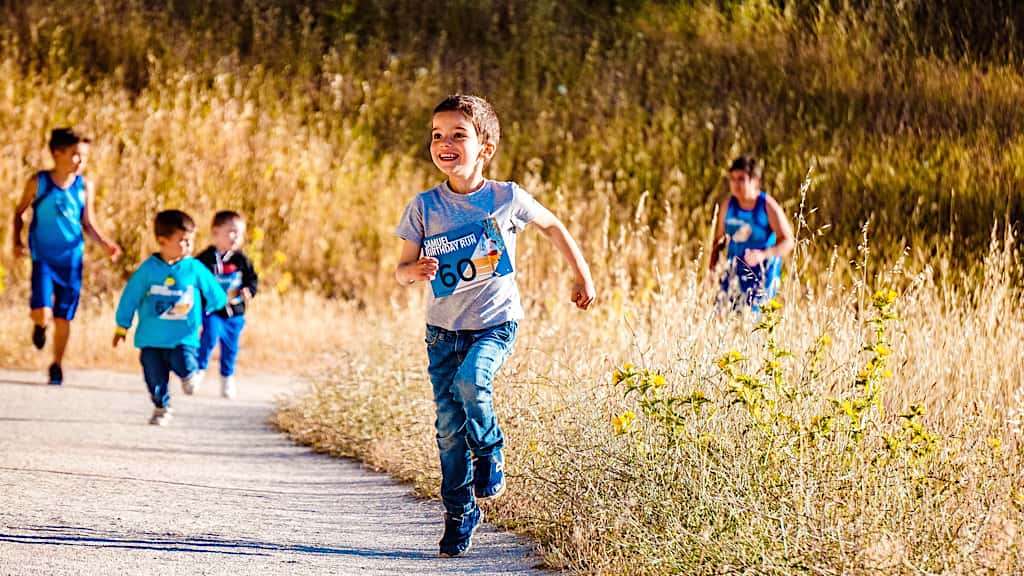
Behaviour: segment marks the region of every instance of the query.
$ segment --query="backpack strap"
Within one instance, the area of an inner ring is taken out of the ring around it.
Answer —
[[[36,196],[32,203],[33,210],[36,210],[43,200],[51,193],[54,187],[47,171],[41,171],[37,173],[37,187]]]

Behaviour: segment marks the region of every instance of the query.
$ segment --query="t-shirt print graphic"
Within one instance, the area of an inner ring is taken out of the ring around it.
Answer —
[[[194,306],[194,286],[189,286],[184,289],[175,288],[173,284],[164,284],[160,285],[151,285],[149,292],[149,296],[152,301],[157,316],[164,320],[187,320]]]
[[[423,240],[423,252],[425,256],[438,258],[439,266],[437,274],[431,282],[431,287],[435,298],[441,298],[480,286],[498,277],[513,273],[513,268],[496,222],[493,217],[446,232],[429,237]]]

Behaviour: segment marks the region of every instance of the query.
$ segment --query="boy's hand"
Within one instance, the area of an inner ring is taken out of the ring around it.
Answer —
[[[580,310],[586,310],[590,307],[594,300],[596,295],[596,291],[591,278],[585,278],[583,279],[577,279],[574,283],[572,291],[572,301]]]
[[[244,302],[249,302],[253,297],[252,293],[248,287],[243,287],[240,292]]]
[[[123,253],[122,249],[115,243],[111,243],[106,244],[105,248],[112,261],[117,261]]]
[[[112,345],[116,348],[119,343],[125,340],[126,336],[125,334],[117,333],[116,332],[113,338]]]
[[[763,250],[749,249],[744,252],[744,260],[749,266],[753,267],[759,265],[770,256]]]
[[[436,276],[439,263],[438,259],[433,257],[423,257],[416,261],[408,265],[407,264],[405,277],[408,279],[410,284],[416,281],[432,281]]]

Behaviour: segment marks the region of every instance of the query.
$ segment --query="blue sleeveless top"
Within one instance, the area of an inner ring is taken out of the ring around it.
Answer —
[[[33,215],[29,230],[29,243],[32,259],[57,266],[71,267],[81,265],[83,257],[84,239],[82,227],[82,221],[85,205],[85,183],[82,175],[77,175],[71,185],[66,189],[58,187],[53,181],[49,171],[40,171],[37,176],[38,181],[36,197],[33,203]]]
[[[781,258],[776,256],[769,257],[760,264],[752,267],[745,262],[743,257],[746,250],[762,250],[776,245],[776,234],[770,227],[766,205],[766,193],[762,191],[758,196],[754,208],[750,210],[743,210],[734,196],[730,198],[725,217],[725,232],[729,240],[727,252],[728,262],[728,272],[722,281],[722,288],[727,291],[733,288],[733,283],[737,283],[742,296],[748,304],[755,305],[773,297],[777,293],[781,272]]]

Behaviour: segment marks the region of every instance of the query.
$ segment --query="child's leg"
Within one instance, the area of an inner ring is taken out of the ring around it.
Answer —
[[[454,377],[454,384],[466,416],[466,433],[468,444],[477,458],[486,457],[501,449],[503,445],[503,435],[493,410],[492,393],[493,377],[511,354],[517,331],[517,322],[510,321],[474,335],[472,342]]]
[[[145,380],[154,406],[158,408],[163,408],[168,406],[170,402],[170,395],[168,386],[170,370],[170,350],[158,348],[143,348],[140,352],[140,361],[142,365]]]
[[[61,365],[66,348],[69,340],[70,328],[70,321],[66,319],[55,317],[54,322],[53,360],[53,364]]]
[[[32,267],[30,300],[31,318],[35,326],[42,328],[47,326],[52,315],[53,297],[53,282],[47,265],[43,262],[33,260]]]
[[[204,315],[200,340],[200,346],[198,350],[197,357],[198,368],[201,370],[206,370],[208,365],[209,359],[215,347],[219,337],[220,316],[216,314]]]
[[[472,483],[471,456],[466,439],[466,417],[453,382],[454,376],[460,366],[457,334],[428,325],[426,338],[429,362],[428,371],[432,381],[436,411],[436,438],[439,450],[442,478],[441,494],[446,511],[453,516],[461,516],[475,508]]]
[[[169,367],[176,375],[183,379],[187,379],[193,376],[199,370],[198,363],[198,352],[196,348],[191,346],[181,345],[169,351]]]
[[[235,316],[226,319],[222,319],[219,335],[220,347],[220,375],[225,377],[233,375],[235,368],[235,364],[239,348],[239,341],[242,330],[245,325],[245,316]]]

